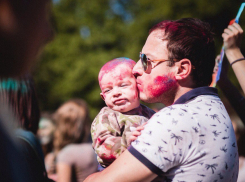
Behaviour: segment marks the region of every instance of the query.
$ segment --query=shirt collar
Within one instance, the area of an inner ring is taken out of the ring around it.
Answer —
[[[213,95],[218,96],[218,92],[216,88],[206,86],[204,87],[200,87],[193,89],[189,91],[183,95],[173,103],[176,104],[183,104],[192,99],[200,95]]]

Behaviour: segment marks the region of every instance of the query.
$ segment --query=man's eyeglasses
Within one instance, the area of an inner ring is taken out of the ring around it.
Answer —
[[[164,60],[166,59],[158,60],[150,60],[149,57],[148,59],[146,55],[140,52],[140,55],[139,56],[143,67],[144,71],[148,71],[147,70],[149,66],[149,63],[152,62],[159,62],[155,65],[154,66],[154,67],[152,65],[152,69],[156,67],[157,65],[163,62],[170,61],[172,60]],[[176,61],[178,60],[174,60],[172,61]]]

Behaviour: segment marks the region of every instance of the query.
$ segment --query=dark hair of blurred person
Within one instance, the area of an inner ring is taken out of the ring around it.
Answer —
[[[38,125],[40,117],[40,112],[37,98],[33,80],[29,76],[25,76],[18,79],[14,79],[10,78],[6,79],[1,79],[0,82],[0,95],[1,99],[4,104],[9,104],[14,114],[17,118],[18,123],[20,127],[35,134],[37,133]]]
[[[90,136],[90,121],[89,110],[87,105],[85,101],[81,99],[71,99],[66,102],[59,107],[54,114],[54,119],[56,123],[56,130],[54,136],[54,153],[56,160],[57,177],[57,181],[83,181],[88,175],[92,173],[97,172],[97,165],[98,165],[95,154],[92,148],[91,141],[89,140]]]
[[[5,107],[9,107],[9,110],[12,110],[13,114],[16,118],[15,123],[16,121],[16,128],[15,135],[23,158],[28,164],[27,170],[37,179],[34,180],[42,182],[49,181],[47,175],[44,163],[44,159],[41,146],[38,140],[34,135],[37,131],[38,127],[40,113],[39,109],[36,95],[33,81],[30,76],[26,76],[16,79],[11,78],[5,79],[0,79],[0,98],[2,103]]]
[[[48,17],[49,7],[50,0],[6,0],[0,0],[0,75],[0,79],[11,77],[18,77],[28,72],[31,68],[41,47],[52,37],[52,32]],[[13,122],[17,123],[12,119],[12,114],[8,112],[8,108],[0,101],[0,143],[2,144],[0,148],[0,169],[1,171],[0,176],[1,182],[11,182],[16,181],[21,182],[38,181],[42,180],[29,171],[31,166],[26,159],[22,156],[23,148],[19,148],[15,141],[15,137],[13,134],[13,128],[11,129],[8,125]],[[30,149],[31,154],[34,154]]]

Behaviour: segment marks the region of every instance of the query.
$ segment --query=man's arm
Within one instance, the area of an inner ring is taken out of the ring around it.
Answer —
[[[101,172],[95,173],[91,175],[87,178],[86,177],[85,182],[116,182],[126,182],[124,181],[131,182],[144,182],[151,181],[158,176],[155,174],[142,163],[137,159],[127,150],[123,153],[123,154],[108,167]]]

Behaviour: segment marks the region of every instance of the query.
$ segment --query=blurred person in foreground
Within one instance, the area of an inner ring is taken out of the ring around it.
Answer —
[[[44,163],[44,159],[41,146],[39,141],[36,136],[39,121],[40,117],[40,112],[33,81],[30,76],[26,76],[16,79],[9,78],[7,79],[0,79],[0,97],[2,104],[9,108],[13,113],[16,118],[16,125],[15,134],[22,156],[28,164],[29,173],[36,177],[35,181],[43,182],[48,181],[47,175]]]
[[[136,80],[140,98],[145,102],[154,103],[159,102],[163,103],[166,107],[156,113],[147,123],[139,136],[123,154],[108,167],[101,172],[89,176],[85,181],[118,181],[151,181],[158,176],[164,181],[200,181],[204,182],[217,181],[229,181],[236,182],[238,174],[238,154],[235,135],[230,118],[224,106],[217,93],[217,89],[209,87],[211,83],[213,70],[215,62],[215,49],[213,36],[208,24],[198,19],[190,18],[185,18],[177,20],[166,20],[159,23],[152,28],[140,54],[140,59],[135,66],[133,70]]]
[[[56,163],[56,169],[57,175],[56,180],[59,182],[72,182],[76,181],[81,182],[89,175],[97,171],[97,167],[98,165],[95,154],[92,148],[90,136],[90,122],[89,111],[87,105],[85,101],[81,99],[71,99],[66,102],[59,107],[54,114],[54,119],[56,123],[56,128],[54,136],[54,153],[49,155],[53,155]],[[52,176],[55,177],[55,175]]]
[[[33,64],[40,49],[52,36],[52,31],[50,26],[48,17],[50,1],[45,0],[41,1],[37,0],[0,0],[0,74],[0,78],[16,77],[20,76],[29,71]],[[15,123],[12,112],[2,104],[0,100],[0,144],[1,142],[0,151],[0,171],[1,169],[0,177],[1,181],[6,182],[19,181],[17,182],[25,181],[23,182],[35,181],[36,177],[29,173],[27,169],[28,164],[20,155],[20,150],[14,141],[15,139],[12,128],[8,124]]]

